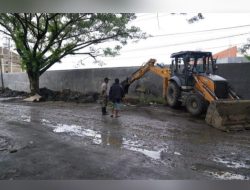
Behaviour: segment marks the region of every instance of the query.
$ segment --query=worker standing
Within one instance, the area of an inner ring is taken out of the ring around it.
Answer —
[[[112,113],[111,117],[115,117],[115,118],[119,117],[119,112],[121,108],[121,103],[122,99],[124,96],[124,91],[122,87],[119,82],[119,79],[117,78],[116,77],[115,82],[111,87],[109,93],[109,99],[111,100],[113,104]]]
[[[102,115],[108,115],[107,111],[106,108],[107,110],[108,96],[108,86],[109,78],[105,77],[104,80],[104,81],[101,85],[101,99],[102,111]]]

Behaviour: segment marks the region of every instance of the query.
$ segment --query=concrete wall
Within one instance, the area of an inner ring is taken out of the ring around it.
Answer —
[[[104,77],[112,78],[110,84],[113,83],[114,79],[119,78],[121,82],[123,80],[132,73],[138,69],[138,67],[124,67],[122,68],[112,68],[90,69],[78,70],[56,71],[48,71],[41,76],[40,81],[40,88],[45,87],[54,90],[60,91],[64,89],[70,89],[73,91],[77,91],[85,93],[99,91],[100,85],[102,82]],[[250,63],[238,63],[234,64],[218,64],[218,68],[217,74],[227,79],[232,86],[239,95],[245,98],[250,99]],[[135,89],[139,87],[145,88],[147,92],[152,94],[161,96],[162,92],[162,78],[151,73],[147,73],[143,78],[135,82],[130,88],[130,93],[135,93]],[[29,86],[28,79],[26,73],[9,73],[4,75],[4,81],[5,87],[9,87],[10,89],[22,91],[29,91]]]
[[[13,90],[24,91],[29,91],[29,83],[28,78],[26,73],[5,73],[3,74],[4,86],[9,88]],[[2,84],[0,81],[0,86],[2,86]]]
[[[108,68],[92,69],[72,70],[52,71],[48,71],[43,74],[40,79],[40,88],[46,87],[53,90],[60,91],[64,89],[69,89],[73,91],[77,91],[85,93],[91,92],[95,92],[100,90],[100,86],[105,77],[111,78],[110,85],[113,83],[115,78],[119,78],[120,81],[124,80],[139,68],[137,67],[123,67],[121,68]],[[131,85],[129,92],[133,93],[137,87],[142,87],[146,88],[147,92],[152,94],[157,95],[162,93],[162,81],[161,77],[157,76],[152,73],[147,73],[145,76]],[[14,90],[25,91],[29,92],[29,83],[28,78],[26,73],[9,73],[4,75],[4,86]]]
[[[227,58],[223,58],[217,59],[216,63],[220,64],[220,63],[224,64],[222,63],[231,63],[229,64],[234,63],[247,63],[250,61],[245,57],[225,57]]]
[[[215,73],[225,78],[229,81],[229,83],[233,88],[238,95],[244,98],[249,99],[250,99],[250,63],[236,63],[232,64],[218,64],[218,71]]]

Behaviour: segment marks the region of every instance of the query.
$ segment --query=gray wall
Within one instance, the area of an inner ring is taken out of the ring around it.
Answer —
[[[218,64],[218,71],[215,73],[225,78],[229,81],[229,83],[233,88],[238,95],[244,98],[250,99],[250,63],[237,63],[233,64]]]
[[[217,59],[216,63],[246,63],[250,61],[245,57],[226,57],[228,58],[223,58]]]
[[[73,91],[77,91],[85,93],[99,91],[100,85],[102,82],[104,77],[108,77],[112,79],[111,84],[115,78],[119,78],[121,81],[138,69],[138,67],[124,67],[122,68],[109,68],[91,69],[77,70],[55,71],[48,71],[44,73],[40,79],[40,88],[45,87],[54,90],[60,91],[64,89],[69,89]],[[217,74],[227,79],[232,86],[239,95],[245,98],[250,99],[250,63],[238,63],[234,64],[218,64],[218,68]],[[148,93],[155,95],[162,95],[162,81],[161,77],[155,75],[149,72],[141,79],[135,82],[130,88],[130,93],[135,93],[135,89],[139,87],[145,88]],[[4,75],[4,81],[5,87],[9,87],[10,89],[22,91],[29,91],[29,86],[28,79],[26,73],[9,73]]]
[[[85,93],[91,92],[95,92],[100,90],[100,86],[105,77],[111,78],[110,85],[113,83],[115,78],[119,78],[120,81],[124,80],[139,68],[137,67],[122,67],[120,68],[108,68],[92,69],[72,70],[48,71],[43,74],[40,79],[40,88],[46,87],[53,90],[60,91],[64,89],[69,89],[73,91],[77,91]],[[147,92],[156,95],[161,94],[162,90],[162,78],[151,73],[147,73],[145,76],[131,85],[129,92],[133,94],[136,88],[141,87],[146,88]],[[12,90],[25,91],[29,92],[29,83],[28,78],[26,73],[8,73],[4,75],[4,85]]]

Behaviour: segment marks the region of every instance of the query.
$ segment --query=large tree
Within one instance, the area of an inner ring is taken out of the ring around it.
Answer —
[[[22,66],[27,72],[30,83],[30,89],[33,94],[39,93],[39,77],[54,64],[59,61],[67,55],[82,54],[88,55],[94,58],[99,55],[113,55],[120,50],[121,46],[126,44],[128,39],[137,39],[144,38],[145,34],[141,32],[138,27],[128,26],[129,22],[136,18],[135,14],[119,14],[83,13],[61,14],[35,13],[37,14],[27,13],[14,14],[8,13],[2,13],[0,16],[0,24],[4,29],[0,31],[11,37],[15,44],[16,49],[20,56],[22,61]],[[115,41],[119,43],[119,45],[103,48],[96,48],[97,45],[109,41]]]

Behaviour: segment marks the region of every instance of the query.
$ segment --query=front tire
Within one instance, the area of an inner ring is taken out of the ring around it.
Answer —
[[[191,113],[194,116],[198,116],[202,114],[204,110],[205,107],[205,103],[202,97],[201,96],[196,94],[192,94],[187,97],[186,104],[186,108],[190,114]]]
[[[180,106],[181,102],[179,100],[179,96],[180,98],[181,91],[177,84],[174,82],[170,82],[170,83],[167,89],[167,101],[169,106],[175,108],[179,106]]]

